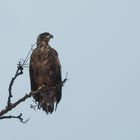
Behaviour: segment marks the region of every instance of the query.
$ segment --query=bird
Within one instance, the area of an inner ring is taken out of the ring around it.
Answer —
[[[47,90],[40,91],[38,94],[33,96],[34,99],[37,104],[39,109],[42,108],[47,114],[50,113],[54,112],[55,109],[56,111],[57,106],[61,99],[62,93],[62,86],[61,67],[60,60],[59,60],[57,51],[49,45],[49,41],[53,38],[53,35],[48,32],[44,32],[40,34],[39,34],[37,38],[36,47],[32,52],[30,59],[29,67],[30,83],[31,87],[31,91],[35,91],[40,89],[43,87],[47,87]],[[53,87],[55,88],[50,88]]]

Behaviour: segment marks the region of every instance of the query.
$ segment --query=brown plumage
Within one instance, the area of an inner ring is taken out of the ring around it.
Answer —
[[[45,86],[49,88],[52,87],[56,87],[55,89],[51,89],[46,91],[43,91],[34,97],[35,101],[39,104],[37,105],[42,108],[47,113],[52,113],[54,110],[55,103],[57,108],[57,104],[60,102],[61,98],[62,87],[61,86],[62,79],[61,78],[61,66],[59,60],[58,55],[55,49],[51,48],[49,44],[48,44],[51,38],[53,38],[53,36],[49,33],[45,32],[45,33],[40,34],[37,39],[37,46],[33,51],[31,55],[29,72],[30,72],[31,91],[33,91],[37,90],[42,87]]]

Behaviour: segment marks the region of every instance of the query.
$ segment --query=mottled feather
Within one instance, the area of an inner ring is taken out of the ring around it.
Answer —
[[[38,104],[38,106],[48,113],[52,113],[54,110],[55,103],[57,107],[57,104],[60,102],[61,98],[62,91],[61,82],[62,82],[61,75],[61,67],[58,56],[56,50],[50,47],[49,44],[40,42],[36,45],[38,46],[33,50],[30,61],[30,66],[29,70],[30,74],[31,90],[32,91],[38,90],[40,88],[44,86],[48,87],[48,88],[52,87],[56,87],[55,89],[47,90],[48,91],[43,91],[34,97],[35,100]]]

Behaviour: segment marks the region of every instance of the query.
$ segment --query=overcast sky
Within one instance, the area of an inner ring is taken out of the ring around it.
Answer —
[[[68,80],[63,89],[63,97],[58,107],[57,111],[50,115],[46,115],[42,110],[35,111],[29,107],[33,100],[29,99],[8,114],[17,115],[23,112],[23,118],[26,119],[30,118],[30,121],[24,125],[15,119],[11,120],[4,120],[0,121],[0,139],[7,140],[26,140],[30,139],[35,140],[43,139],[50,140],[140,140],[140,67],[139,63],[140,57],[140,2],[137,0],[77,0],[24,0],[25,1],[13,0],[11,1],[5,0],[0,2],[0,62],[1,69],[0,70],[0,92],[1,96],[0,101],[0,110],[6,106],[8,91],[8,84],[16,70],[16,64],[20,59],[24,59],[30,49],[31,45],[35,43],[37,35],[47,31],[54,35],[54,37],[49,44],[58,51],[59,57],[62,65],[63,79],[68,71]],[[18,98],[23,96],[30,91],[28,68],[26,68],[23,75],[17,79],[14,85],[13,90],[14,97],[11,101],[16,101]]]

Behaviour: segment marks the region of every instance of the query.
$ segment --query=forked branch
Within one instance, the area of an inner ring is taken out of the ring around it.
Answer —
[[[14,103],[11,103],[10,106],[8,106],[4,109],[0,111],[0,118],[1,120],[1,116],[2,116],[14,108],[22,102],[23,102],[27,99],[40,93],[40,92],[45,90],[45,91],[53,89],[58,88],[58,86],[63,86],[66,81],[67,81],[67,77],[61,82],[63,83],[59,83],[61,84],[54,86],[56,87],[48,87],[50,88],[46,87],[43,87],[35,91],[33,91],[29,93],[24,95],[24,96]]]
[[[36,43],[35,44],[31,46],[31,48],[26,57],[24,61],[22,63],[21,61],[19,62],[18,63],[16,72],[13,78],[11,79],[8,90],[9,92],[9,94],[7,102],[7,106],[3,109],[0,112],[0,117],[1,121],[3,119],[8,119],[15,118],[20,120],[20,122],[25,123],[29,120],[30,119],[28,119],[24,121],[22,117],[22,113],[20,113],[20,114],[16,116],[10,115],[4,115],[6,114],[13,109],[18,105],[23,102],[27,99],[33,96],[35,96],[40,93],[40,92],[45,90],[45,91],[58,88],[60,86],[62,87],[67,80],[67,75],[66,73],[66,78],[59,84],[54,87],[44,87],[44,86],[39,89],[35,91],[33,91],[24,95],[23,97],[16,101],[17,102],[12,103],[11,98],[13,97],[12,92],[12,88],[14,83],[18,76],[22,75],[23,73],[23,68],[26,66],[29,59],[30,54],[33,49],[33,48]]]

